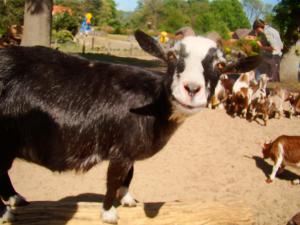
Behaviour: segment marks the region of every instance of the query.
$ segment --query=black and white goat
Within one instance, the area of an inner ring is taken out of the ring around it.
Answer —
[[[136,202],[128,191],[133,174],[134,161],[150,157],[161,150],[180,123],[183,117],[197,112],[207,105],[207,99],[214,88],[220,74],[229,70],[245,72],[256,66],[259,58],[247,58],[235,64],[226,65],[223,57],[215,42],[201,37],[188,37],[182,40],[180,47],[176,52],[164,52],[155,40],[138,30],[135,34],[137,40],[143,49],[167,62],[167,74],[163,76],[137,67],[101,62],[93,62],[43,47],[14,47],[0,50],[0,80],[2,84],[0,102],[0,218],[4,221],[12,220],[12,214],[9,205],[19,206],[27,204],[26,200],[13,189],[8,172],[15,158],[20,158],[43,166],[53,171],[63,172],[69,170],[85,171],[104,160],[110,160],[107,175],[107,190],[103,204],[102,221],[117,224],[118,216],[113,204],[118,192],[122,205],[135,206]]]

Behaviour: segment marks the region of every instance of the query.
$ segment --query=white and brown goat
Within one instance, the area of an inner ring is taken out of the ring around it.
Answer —
[[[222,74],[220,77],[215,89],[214,94],[211,99],[208,106],[209,108],[218,109],[223,109],[227,106],[226,104],[232,93],[233,83],[234,85],[235,80],[230,78],[229,77],[227,74]]]
[[[254,71],[248,71],[250,72],[242,73],[240,76],[235,82],[232,89],[232,94],[231,101],[230,112],[233,116],[238,115],[243,116],[241,117],[246,117],[247,112],[251,102],[252,94],[253,96],[253,91],[250,87],[251,83],[255,80],[255,75]]]
[[[300,136],[291,136],[284,135],[277,137],[275,140],[268,143],[264,143],[262,152],[263,154],[264,159],[271,158],[274,163],[273,167],[272,172],[269,177],[266,181],[267,183],[271,183],[275,178],[276,174],[281,173],[282,173],[285,167],[286,166],[290,165],[295,166],[300,166]]]

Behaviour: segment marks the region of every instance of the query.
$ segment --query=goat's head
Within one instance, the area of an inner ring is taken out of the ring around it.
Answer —
[[[168,67],[167,73],[171,79],[170,84],[172,103],[176,109],[185,114],[191,114],[196,112],[207,105],[208,100],[212,95],[220,75],[227,72],[245,72],[250,70],[257,66],[258,64],[259,57],[245,58],[237,63],[227,64],[222,52],[218,47],[216,42],[206,38],[190,36],[184,38],[171,49],[166,52],[154,39],[143,32],[139,30],[135,32],[135,36],[142,49],[154,56],[158,57],[166,62]]]

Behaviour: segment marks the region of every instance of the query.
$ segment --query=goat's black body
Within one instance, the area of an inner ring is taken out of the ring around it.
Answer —
[[[85,170],[104,159],[110,159],[125,158],[131,161],[148,157],[158,151],[161,146],[159,137],[161,125],[167,125],[171,110],[165,110],[169,103],[164,82],[168,82],[165,78],[138,68],[121,65],[102,63],[90,63],[89,61],[63,54],[56,51],[40,47],[33,48],[13,48],[0,51],[1,64],[0,71],[4,87],[0,99],[0,163],[12,161],[16,156],[42,165],[54,171],[62,171],[70,169]]]
[[[16,47],[0,50],[0,77],[2,86],[0,100],[0,188],[0,197],[7,199],[15,193],[11,184],[7,172],[15,158],[21,158],[46,167],[53,171],[79,170],[86,171],[103,160],[110,160],[110,166],[108,172],[108,189],[104,203],[104,207],[107,211],[111,206],[117,190],[121,185],[128,187],[132,177],[134,161],[150,157],[162,148],[167,140],[171,130],[176,127],[169,118],[172,113],[169,89],[171,77],[158,75],[140,68],[123,65],[98,62],[91,62],[81,58],[67,55],[44,47]],[[3,203],[0,201],[0,213],[5,212]]]
[[[214,91],[214,87],[220,72],[216,66],[218,62],[223,62],[220,51],[216,50],[216,44],[210,40],[201,38],[186,39],[185,45],[181,45],[181,50],[187,48],[191,57],[180,58],[173,52],[164,52],[158,43],[141,31],[136,31],[135,37],[143,49],[167,62],[167,72],[163,76],[135,67],[108,63],[92,62],[43,47],[16,47],[0,50],[0,198],[8,200],[10,205],[23,205],[27,203],[14,189],[7,173],[15,158],[21,158],[44,166],[53,171],[79,170],[86,171],[103,160],[110,160],[107,175],[107,191],[104,198],[102,218],[104,222],[117,223],[118,217],[113,205],[117,192],[123,205],[133,206],[137,203],[128,192],[129,187],[133,174],[133,167],[134,161],[147,158],[153,155],[163,147],[183,116],[194,114],[206,105],[208,96]],[[0,199],[0,221],[6,221],[12,215]],[[249,63],[245,61],[249,65],[237,64],[237,67],[244,69],[248,67],[252,69]],[[190,47],[194,44],[197,48]]]

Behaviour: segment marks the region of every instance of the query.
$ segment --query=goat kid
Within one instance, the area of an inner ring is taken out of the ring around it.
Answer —
[[[232,70],[248,71],[256,67],[260,61],[260,57],[250,57],[227,65],[216,43],[208,39],[200,37],[185,37],[175,52],[165,52],[154,39],[141,31],[136,31],[135,38],[144,50],[167,62],[167,72],[164,76],[137,67],[88,60],[72,56],[44,47],[14,47],[0,50],[0,79],[1,83],[0,110],[0,218],[3,222],[13,220],[13,215],[9,207],[5,205],[1,199],[8,202],[10,206],[18,206],[27,204],[26,200],[15,191],[9,177],[8,172],[15,158],[20,158],[43,166],[53,171],[63,172],[68,170],[87,171],[104,160],[110,160],[107,174],[107,190],[103,202],[102,221],[117,224],[118,216],[113,203],[119,192],[122,205],[135,206],[136,202],[129,192],[129,187],[134,171],[134,162],[150,157],[161,150],[184,117],[194,114],[207,105],[208,98],[212,94],[220,74]],[[217,64],[223,63],[222,70]]]
[[[217,108],[219,109],[223,109],[226,107],[226,103],[228,99],[231,96],[233,84],[234,84],[234,80],[230,78],[229,78],[227,74],[222,74],[220,77],[215,89],[214,94],[211,99],[209,103],[208,107],[213,109]]]
[[[263,120],[264,124],[264,126],[267,126],[267,121],[269,120],[269,116],[271,113],[270,103],[267,97],[262,97],[260,98],[256,98],[253,100],[252,101],[249,108],[250,113],[249,111],[250,116],[249,121],[254,121],[258,122],[258,120],[256,119],[260,118]]]
[[[294,93],[290,92],[289,94],[288,101],[291,105],[291,107],[290,112],[291,116],[299,116],[300,114],[300,93]]]
[[[229,112],[234,116],[238,115],[244,117],[246,117],[251,101],[253,93],[252,89],[250,87],[251,83],[255,80],[255,75],[254,71],[249,71],[251,72],[241,73],[241,74],[234,84],[232,90],[231,104]]]
[[[266,181],[267,183],[271,183],[275,178],[276,174],[278,174],[282,173],[285,167],[285,166],[290,165],[299,167],[300,165],[300,136],[291,136],[284,135],[277,137],[275,140],[270,142],[263,145],[263,149],[262,151],[264,159],[271,158],[274,163],[274,164],[271,175],[270,176]]]
[[[269,79],[266,74],[261,74],[259,82],[258,80],[258,84],[253,82],[250,85],[253,94],[251,98],[251,102],[248,109],[249,119],[250,121],[255,120],[259,117],[262,117],[263,120],[265,125],[267,124],[267,121],[269,117],[269,102],[267,99],[267,83]]]

